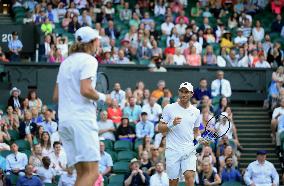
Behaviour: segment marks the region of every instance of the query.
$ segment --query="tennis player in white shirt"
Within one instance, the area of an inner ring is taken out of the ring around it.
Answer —
[[[98,128],[96,121],[96,105],[95,101],[100,100],[109,103],[111,99],[109,95],[103,94],[95,90],[98,63],[95,57],[93,57],[99,49],[100,43],[100,37],[98,31],[93,29],[90,27],[82,27],[76,31],[75,36],[76,42],[70,47],[70,56],[66,58],[60,66],[54,93],[54,100],[58,100],[59,128],[59,132],[67,157],[67,163],[69,167],[75,165],[77,173],[76,186],[93,186],[98,176],[98,169],[100,157],[99,145]]]
[[[205,143],[199,132],[200,118],[200,111],[192,105],[190,103],[190,99],[193,95],[193,86],[189,82],[185,82],[180,85],[179,90],[179,101],[175,103],[167,105],[164,109],[161,120],[158,126],[158,130],[162,133],[166,133],[166,150],[165,154],[166,160],[166,171],[169,178],[169,182],[170,186],[177,186],[179,181],[179,177],[183,174],[185,179],[186,186],[193,186],[196,168],[196,154],[193,141],[195,139],[201,143]]]

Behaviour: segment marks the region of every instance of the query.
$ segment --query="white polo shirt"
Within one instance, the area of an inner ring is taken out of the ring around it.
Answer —
[[[86,53],[74,53],[64,60],[60,66],[59,71],[57,78],[58,87],[59,93],[59,108],[58,112],[59,116],[59,120],[62,122],[67,121],[86,120],[90,120],[96,123],[96,105],[94,101],[87,98],[81,95],[80,90],[80,81],[86,79],[91,78],[93,83],[93,88],[95,88],[96,82],[97,71],[98,63],[96,59],[92,56]]]
[[[178,102],[171,104],[169,104],[164,108],[162,116],[163,120],[167,123],[172,123],[175,117],[180,117],[182,118],[181,123],[175,126],[168,131],[166,135],[166,148],[174,150],[183,152],[184,150],[189,148],[189,146],[193,146],[194,134],[193,130],[195,127],[199,127],[200,123],[200,112],[198,109],[191,105],[186,109],[180,106]]]

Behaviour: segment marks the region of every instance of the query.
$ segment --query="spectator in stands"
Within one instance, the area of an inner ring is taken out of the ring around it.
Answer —
[[[40,167],[43,167],[42,160],[43,156],[42,155],[42,149],[40,144],[37,144],[33,145],[33,152],[29,159],[29,164],[33,166],[35,171]]]
[[[33,136],[35,136],[37,127],[37,124],[33,122],[32,121],[32,115],[30,111],[26,111],[24,114],[24,120],[20,123],[19,128],[19,135],[21,139],[25,139],[29,142],[31,147],[32,147],[33,143]]]
[[[51,3],[47,4],[47,10],[46,14],[48,19],[49,19],[51,23],[57,23],[59,22],[58,15],[57,11],[54,9],[53,8]]]
[[[236,169],[234,168],[233,163],[233,158],[228,156],[228,157],[225,158],[225,161],[226,165],[222,171],[220,171],[221,173],[221,179],[223,183],[228,182],[240,182],[242,181],[242,177],[240,172]]]
[[[217,77],[218,78],[213,81],[212,80],[211,86],[212,96],[213,98],[219,96],[219,97],[224,96],[228,98],[231,96],[232,92],[230,82],[228,80],[224,79],[224,72],[220,70],[216,73]]]
[[[208,161],[204,160],[203,162],[202,160],[202,169],[200,173],[198,173],[198,185],[217,185],[221,184],[221,179],[217,173],[213,171],[212,166],[212,164]]]
[[[169,104],[174,103],[175,101],[174,97],[173,97],[169,88],[168,87],[164,87],[163,91],[164,93],[164,95],[158,99],[157,103],[163,107],[163,102],[167,101]]]
[[[90,15],[88,15],[88,11],[87,10],[83,10],[82,15],[81,14],[78,18],[78,21],[81,27],[86,26],[88,26],[92,27],[92,21]]]
[[[243,36],[247,38],[251,35],[252,31],[251,24],[250,20],[246,18],[244,22],[244,24],[242,28],[243,30]]]
[[[169,45],[166,49],[165,47],[164,53],[166,58],[166,61],[170,61],[171,58],[173,58],[173,56],[175,53],[176,48],[175,46],[175,42],[172,38],[170,41],[169,39]]]
[[[174,40],[174,46],[176,47],[180,46],[179,33],[178,35],[177,28],[175,27],[173,27],[171,31],[170,35],[167,36],[167,42],[166,40],[167,46],[170,46],[170,41],[173,40]]]
[[[41,140],[40,142],[42,149],[42,155],[45,156],[49,156],[53,151],[52,147],[51,142],[50,136],[48,132],[44,131],[42,134]]]
[[[43,167],[38,168],[37,172],[36,172],[44,184],[45,183],[53,183],[55,179],[56,173],[56,172],[53,167],[52,169],[51,162],[51,161],[49,157],[48,156],[44,156],[42,159],[43,165]]]
[[[269,3],[271,3],[271,8],[273,13],[278,14],[282,15],[281,14],[281,10],[283,6],[283,1],[279,0],[273,0]]]
[[[127,2],[124,3],[124,8],[120,11],[119,16],[121,21],[125,21],[127,22],[131,19],[132,13],[131,9],[129,9],[129,3]]]
[[[70,3],[69,7],[67,11],[71,13],[71,17],[77,16],[81,15],[80,14],[79,10],[76,8],[75,2],[70,2]]]
[[[255,26],[252,31],[252,36],[253,34],[254,41],[259,42],[261,42],[264,38],[264,29],[265,28],[261,27],[261,24],[259,20],[257,20],[255,24]]]
[[[162,23],[161,28],[162,34],[168,36],[172,33],[171,32],[175,25],[173,24],[172,17],[168,16],[167,16],[165,21],[166,22]]]
[[[284,99],[281,99],[280,103],[280,107],[274,109],[272,116],[271,125],[272,134],[271,132],[272,141],[275,142],[276,134],[277,127],[278,123],[278,121],[277,121],[280,116],[284,114]]]
[[[31,90],[28,95],[29,104],[29,108],[31,108],[35,107],[39,110],[41,110],[42,105],[42,101],[41,100],[37,95],[36,91],[35,90]]]
[[[13,62],[19,62],[20,60],[20,52],[22,51],[23,45],[19,38],[18,37],[18,32],[14,31],[13,33],[12,31],[12,39],[8,41],[8,46],[10,54],[10,61]]]
[[[229,17],[228,21],[228,25],[229,29],[232,29],[238,26],[238,13],[234,13]]]
[[[53,148],[54,150],[49,156],[51,163],[51,164],[53,168],[56,172],[56,175],[61,175],[65,169],[67,164],[67,158],[65,153],[62,149],[62,145],[61,142],[57,141],[56,140],[53,144]]]
[[[116,99],[118,103],[121,108],[124,108],[125,100],[126,99],[125,94],[125,90],[124,92],[121,88],[120,82],[119,84],[118,82],[114,84],[114,88],[112,92],[111,93],[111,97],[112,99]]]
[[[107,112],[108,119],[112,120],[112,121],[115,125],[117,128],[120,124],[122,115],[123,115],[122,110],[118,104],[118,101],[116,99],[112,99],[112,102],[110,107],[108,107]]]
[[[134,140],[136,135],[135,134],[135,129],[130,125],[129,124],[129,120],[127,116],[123,116],[122,118],[121,125],[120,124],[117,130],[117,135],[119,140],[135,141]]]
[[[140,19],[136,12],[133,12],[132,15],[132,17],[129,21],[129,26],[131,26],[129,27],[134,26],[137,30],[140,24]]]
[[[108,21],[108,26],[105,30],[106,35],[108,35],[110,39],[118,39],[118,38],[120,35],[119,31],[114,27],[114,25],[113,21],[109,20],[111,21]]]
[[[148,46],[148,40],[146,39],[144,39],[142,43],[142,45],[139,45],[137,51],[137,55],[136,53],[138,61],[148,60],[151,59],[152,55],[151,49]]]
[[[273,45],[271,41],[270,35],[269,34],[265,34],[264,39],[264,43],[263,41],[262,46],[266,55],[267,55],[269,49],[273,47]]]
[[[125,175],[124,182],[125,186],[138,185],[143,185],[148,186],[149,184],[149,176],[140,169],[139,170],[140,165],[139,161],[135,158],[136,159],[132,159],[130,163],[130,172],[126,174]]]
[[[210,66],[217,66],[217,58],[215,54],[214,55],[213,47],[211,45],[207,45],[209,46],[206,46],[206,50],[204,55],[203,56],[203,64]]]
[[[66,12],[61,24],[62,28],[67,31],[68,30],[68,26],[72,20],[71,15],[72,14],[68,11]]]
[[[150,136],[152,139],[154,136],[154,124],[152,122],[148,121],[148,116],[147,112],[142,112],[141,114],[141,118],[140,123],[139,121],[136,125],[135,131],[136,129],[136,137],[139,139],[141,139],[145,137],[146,136]]]
[[[71,16],[72,17],[72,21],[69,23],[68,28],[68,32],[74,34],[81,26],[79,22],[78,23],[78,18],[75,14],[73,17]]]
[[[270,64],[267,62],[264,55],[260,55],[259,58],[259,60],[255,65],[256,68],[271,68]]]
[[[47,62],[48,60],[48,56],[50,55],[52,40],[51,34],[50,36],[49,34],[45,36],[44,39],[44,43],[42,44],[40,44],[39,49],[39,61],[43,62]]]
[[[50,109],[48,109],[44,114],[44,121],[38,124],[39,125],[44,127],[44,131],[47,131],[50,135],[57,131],[58,124],[54,121],[52,121],[52,115],[53,111]]]
[[[190,52],[189,55],[184,56],[186,57],[186,61],[187,65],[194,66],[201,66],[201,57],[197,52],[197,50],[195,46],[191,46],[190,48]]]
[[[0,47],[0,62],[9,62],[9,59],[7,59],[5,54],[2,50],[2,47]]]
[[[245,173],[244,178],[246,185],[253,185],[251,184],[257,185],[261,184],[265,185],[270,185],[272,184],[274,186],[279,185],[279,176],[273,164],[266,160],[266,154],[267,154],[265,150],[261,150],[257,151],[257,160],[249,164]]]
[[[283,23],[281,14],[277,14],[276,19],[273,23],[272,21],[271,28],[271,32],[276,32],[280,33],[283,26],[284,26],[284,21]]]
[[[25,3],[23,5],[25,8],[26,9],[30,12],[33,12],[34,11],[36,6],[38,3],[37,1],[33,0],[29,0],[25,1]]]
[[[140,155],[140,168],[142,171],[148,175],[152,172],[151,171],[152,164],[149,158],[148,152],[147,151],[143,151]]]
[[[223,48],[225,48],[228,52],[234,45],[231,38],[231,33],[228,31],[224,31],[223,35],[221,39],[220,47]]]
[[[20,108],[21,107],[22,99],[20,96],[21,94],[21,90],[15,87],[13,87],[10,91],[10,97],[9,97],[7,106],[11,106],[13,110],[14,108],[15,110]]]
[[[36,10],[36,12],[33,17],[34,17],[34,23],[37,25],[43,24],[44,23],[46,18],[46,14],[44,10],[39,6],[39,12],[38,14]]]
[[[225,66],[232,67],[238,67],[240,66],[239,61],[239,59],[237,58],[235,50],[231,49],[229,53],[226,57],[227,65]]]
[[[160,162],[155,165],[155,171],[156,173],[150,177],[150,186],[154,186],[158,185],[167,186],[169,185],[168,179],[168,175],[164,172],[164,164]]]
[[[283,66],[282,59],[283,54],[282,54],[281,50],[281,46],[279,42],[276,42],[272,45],[274,46],[270,48],[267,53],[267,60],[273,68],[274,67]]]
[[[11,145],[11,148],[12,154],[11,154],[6,157],[6,185],[9,186],[11,185],[10,175],[12,174],[22,176],[24,176],[25,168],[25,167],[28,163],[28,160],[27,155],[18,151],[18,146],[14,141]]]
[[[6,126],[7,124],[8,129],[11,129],[18,130],[19,124],[19,119],[18,115],[14,113],[12,106],[8,106],[7,109],[7,114],[2,117],[2,118],[4,122]]]
[[[112,120],[108,119],[108,115],[107,111],[101,111],[100,116],[100,121],[97,123],[99,128],[99,136],[109,140],[115,141],[115,135],[114,137],[115,128],[114,124]]]
[[[191,10],[191,16],[194,17],[200,17],[202,13],[201,6],[200,8],[200,4],[201,3],[197,2],[195,7],[192,7]]]
[[[237,36],[238,37],[234,38],[234,43],[236,46],[240,46],[244,45],[247,41],[247,39],[243,34],[243,29],[242,28],[238,28],[237,31]]]
[[[204,146],[202,149],[202,150],[200,154],[197,158],[199,164],[202,164],[204,157],[209,157],[209,161],[212,166],[216,163],[216,158],[213,152],[211,147],[209,146]]]
[[[109,153],[105,152],[105,144],[102,142],[100,142],[100,148],[101,160],[99,162],[99,172],[104,176],[108,176],[110,173],[113,165],[113,161],[112,158]]]
[[[129,102],[129,106],[126,106],[123,110],[124,115],[128,116],[129,118],[129,122],[136,124],[137,124],[138,120],[139,122],[139,117],[141,113],[142,109],[140,105],[136,105],[136,101],[134,97],[130,97],[128,102]]]
[[[149,103],[145,104],[142,108],[142,112],[146,112],[148,115],[148,120],[156,125],[159,121],[159,117],[162,113],[162,109],[160,105],[157,102],[156,104],[157,100],[154,96],[151,96],[149,100]]]
[[[164,80],[159,80],[157,84],[157,89],[156,89],[152,92],[151,96],[156,98],[157,99],[158,99],[164,96],[164,89],[166,86],[166,84]]]
[[[42,121],[43,123],[43,118],[40,114],[39,116],[39,112],[37,108],[36,107],[32,107],[34,108],[31,108],[32,118],[32,122],[36,123],[37,124],[41,123]]]
[[[228,157],[232,158],[233,161],[232,164],[233,167],[236,168],[238,167],[238,161],[236,156],[231,146],[229,145],[227,145],[224,150],[223,155],[219,156],[219,168],[220,172],[222,172],[226,164],[225,159]]]
[[[199,101],[199,105],[197,105],[197,108],[201,111],[203,110],[201,109],[205,106],[206,106],[208,107],[210,112],[212,113],[214,112],[214,108],[212,104],[212,101],[209,96],[205,95],[204,94],[201,98],[200,103]]]
[[[138,147],[138,154],[140,154],[144,151],[147,151],[150,158],[151,154],[151,150],[153,146],[151,142],[152,142],[151,137],[147,135],[142,139],[142,145],[141,143]]]
[[[129,64],[130,62],[128,58],[126,56],[125,58],[125,53],[123,49],[120,49],[118,52],[118,56],[115,60],[114,58],[114,63],[117,64]]]
[[[60,48],[54,47],[56,48],[54,48],[50,51],[49,58],[49,62],[52,63],[60,63],[64,61],[64,57],[63,56]]]
[[[46,17],[44,23],[41,24],[41,30],[45,35],[50,34],[52,33],[53,27],[53,26],[48,17]]]
[[[158,2],[157,0],[157,4],[156,2],[154,8],[154,13],[155,17],[163,17],[166,13],[166,4],[164,0],[159,0]]]
[[[60,177],[59,181],[58,182],[58,186],[64,186],[69,184],[71,185],[75,185],[76,177],[77,176],[74,172],[74,168],[72,167],[67,167],[65,172],[63,172],[63,173]]]
[[[35,176],[33,173],[34,168],[33,165],[29,164],[25,166],[25,175],[20,177],[19,178],[17,181],[17,186],[23,186],[27,185],[34,186],[41,186],[43,185],[39,177]]]
[[[168,63],[170,64],[179,65],[184,65],[186,64],[186,60],[184,56],[183,54],[182,56],[182,53],[181,48],[176,48],[175,53],[172,58],[172,62]],[[171,60],[171,58],[168,59]]]

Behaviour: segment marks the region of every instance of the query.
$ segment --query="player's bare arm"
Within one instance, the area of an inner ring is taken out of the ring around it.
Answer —
[[[158,131],[161,133],[165,133],[169,131],[169,129],[181,123],[182,118],[180,117],[175,117],[173,121],[172,120],[171,125],[169,125],[161,119],[158,125]]]
[[[58,101],[58,85],[57,82],[54,88],[53,95],[53,99],[52,97],[53,102],[57,103]]]

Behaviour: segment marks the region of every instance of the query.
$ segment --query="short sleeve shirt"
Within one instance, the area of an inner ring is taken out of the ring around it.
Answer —
[[[194,134],[193,129],[200,126],[200,112],[198,109],[191,105],[187,108],[186,109],[180,106],[178,102],[175,103],[171,104],[170,104],[165,107],[162,116],[163,120],[168,124],[172,123],[175,117],[180,117],[182,118],[181,123],[175,126],[169,130],[166,136],[166,148],[167,148],[179,151],[188,148],[188,146],[193,146]]]

